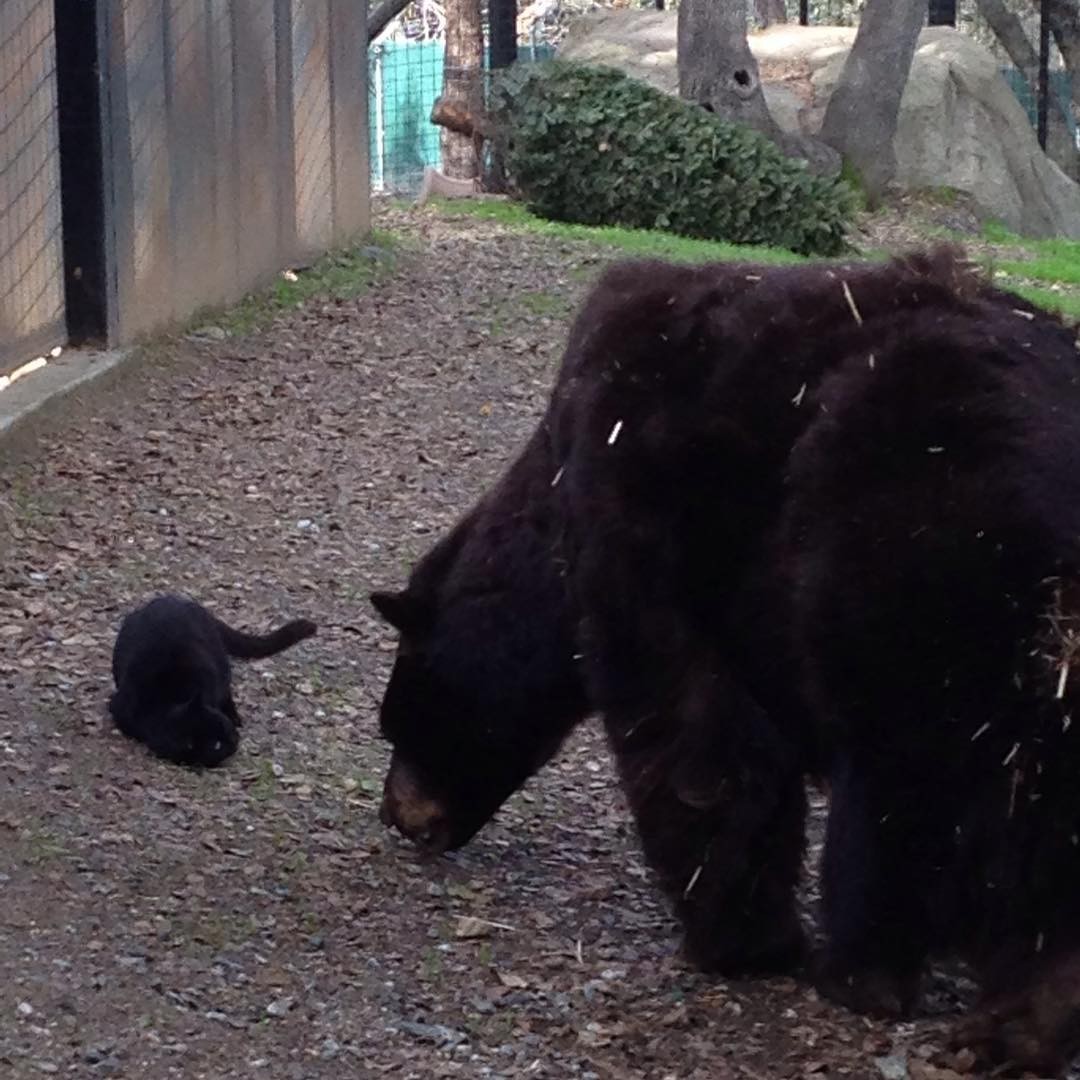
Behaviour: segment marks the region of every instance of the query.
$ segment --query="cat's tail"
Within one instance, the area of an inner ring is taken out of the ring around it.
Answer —
[[[317,629],[316,624],[304,619],[291,621],[265,635],[254,635],[235,630],[215,617],[215,621],[226,651],[231,657],[239,659],[258,659],[270,656],[282,651],[315,634]]]

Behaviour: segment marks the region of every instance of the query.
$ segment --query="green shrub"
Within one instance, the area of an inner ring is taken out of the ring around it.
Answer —
[[[513,66],[495,82],[491,108],[507,134],[506,163],[516,186],[533,212],[551,219],[591,225],[615,225],[664,230],[692,237],[783,247],[804,254],[835,255],[844,249],[845,224],[855,209],[854,193],[842,179],[813,176],[802,162],[785,156],[772,142],[754,130],[718,119],[706,110],[671,97],[616,70],[554,61]]]

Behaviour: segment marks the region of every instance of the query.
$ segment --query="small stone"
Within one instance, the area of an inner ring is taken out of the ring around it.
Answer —
[[[900,1053],[891,1055],[875,1058],[875,1065],[884,1080],[908,1080],[909,1075],[906,1054]]]
[[[274,1001],[266,1007],[266,1014],[272,1017],[281,1017],[286,1015],[291,1009],[295,1003],[295,998],[291,997],[284,997]]]
[[[188,335],[189,340],[200,341],[198,340],[220,341],[225,340],[228,335],[224,329],[217,326],[211,325],[202,327]]]
[[[23,1017],[29,1017],[34,1014],[34,1010],[30,1003],[23,1001],[17,1007],[18,1014]]]
[[[466,1041],[466,1036],[461,1032],[443,1025],[406,1021],[399,1021],[396,1026],[399,1030],[420,1040],[438,1045],[452,1047]]]

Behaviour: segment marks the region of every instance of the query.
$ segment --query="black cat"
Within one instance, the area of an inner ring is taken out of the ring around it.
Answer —
[[[193,600],[165,594],[125,617],[113,653],[113,674],[116,688],[108,707],[119,730],[144,743],[157,755],[181,765],[217,766],[237,750],[240,719],[232,697],[230,658],[253,659],[271,656],[316,633],[316,625],[306,620],[294,620],[264,636],[250,635],[232,629]]]

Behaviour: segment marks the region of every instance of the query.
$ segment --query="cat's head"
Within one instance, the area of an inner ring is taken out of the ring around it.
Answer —
[[[159,756],[180,765],[211,767],[219,765],[236,751],[239,740],[235,722],[223,712],[195,699],[167,706],[147,739],[148,746]]]

